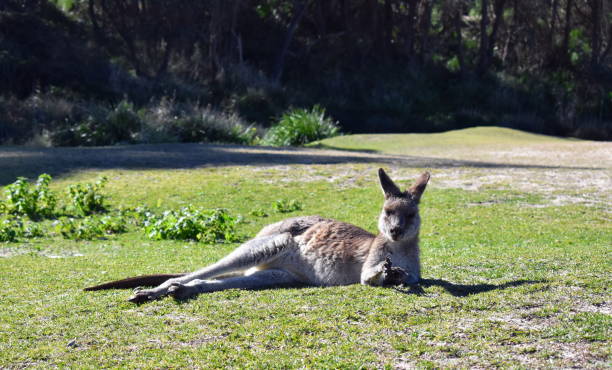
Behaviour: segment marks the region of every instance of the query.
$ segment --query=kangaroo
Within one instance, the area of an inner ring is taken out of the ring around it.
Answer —
[[[135,287],[142,285],[160,285],[151,289],[137,289],[128,301],[140,303],[170,295],[177,299],[186,299],[199,294],[234,288],[243,289],[261,289],[296,285],[329,286],[347,285],[359,283],[374,286],[414,284],[420,281],[419,239],[420,221],[418,204],[430,178],[429,172],[422,173],[413,186],[402,192],[381,167],[378,172],[380,183],[384,196],[384,204],[378,220],[379,235],[375,235],[354,225],[317,216],[308,216],[291,218],[266,226],[254,237],[214,264],[188,274],[149,275],[125,279],[85,289],[88,290]]]

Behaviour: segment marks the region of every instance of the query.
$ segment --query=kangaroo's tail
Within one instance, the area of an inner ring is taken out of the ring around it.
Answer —
[[[182,273],[178,274],[160,274],[144,275],[133,277],[126,278],[121,280],[112,281],[107,283],[89,287],[82,289],[85,291],[90,291],[112,289],[125,289],[134,288],[142,286],[156,286],[161,284],[169,279],[179,277],[186,275],[187,274]]]

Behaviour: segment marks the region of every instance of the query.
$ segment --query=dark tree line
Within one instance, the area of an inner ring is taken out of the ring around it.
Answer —
[[[21,97],[56,86],[104,100],[127,96],[134,101],[145,101],[161,91],[235,111],[260,123],[289,105],[322,104],[348,128],[354,131],[400,130],[411,131],[441,130],[472,124],[499,124],[556,134],[571,135],[581,128],[591,133],[581,136],[609,137],[612,117],[612,3],[604,0],[166,0],[9,0],[0,6],[0,72],[4,94],[16,94]],[[52,74],[45,69],[53,67],[60,71]],[[88,86],[75,86],[75,80]]]

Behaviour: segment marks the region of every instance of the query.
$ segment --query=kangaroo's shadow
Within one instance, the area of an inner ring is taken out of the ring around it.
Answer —
[[[405,287],[399,288],[396,287],[395,290],[408,294],[415,294],[419,295],[425,293],[424,287],[438,286],[443,288],[450,294],[457,297],[465,297],[471,295],[482,293],[494,290],[500,290],[523,285],[542,283],[547,281],[545,280],[533,280],[521,279],[508,282],[501,284],[476,284],[472,285],[468,284],[457,284],[441,279],[421,279],[420,284],[410,285]]]

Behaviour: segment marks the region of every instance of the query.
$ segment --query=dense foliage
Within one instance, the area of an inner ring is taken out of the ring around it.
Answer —
[[[345,131],[437,131],[479,124],[498,124],[545,133],[604,139],[612,136],[612,4],[603,0],[406,0],[315,1],[311,0],[218,0],[195,2],[184,0],[5,0],[0,7],[0,140],[21,143],[37,138],[51,145],[103,145],[121,142],[178,141],[226,141],[253,144],[257,126],[267,126],[290,107],[324,106]],[[174,115],[157,114],[156,107],[165,105]]]
[[[278,123],[271,127],[266,134],[263,140],[264,144],[279,146],[299,146],[311,142],[335,136],[339,134],[339,130],[337,123],[333,122],[330,118],[325,116],[325,110],[319,106],[315,105],[311,110],[301,109],[290,110],[282,115]]]

